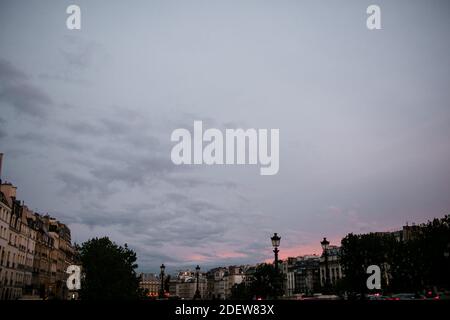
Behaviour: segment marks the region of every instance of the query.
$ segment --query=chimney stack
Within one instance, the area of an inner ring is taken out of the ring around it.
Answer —
[[[2,176],[2,167],[3,153],[0,153],[0,185],[2,182],[2,178],[1,180]]]

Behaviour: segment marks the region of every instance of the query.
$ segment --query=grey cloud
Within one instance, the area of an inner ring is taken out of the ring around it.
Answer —
[[[123,183],[130,186],[145,186],[149,181],[162,180],[179,188],[187,187],[192,188],[203,186],[232,188],[236,188],[236,184],[229,180],[196,177],[192,173],[194,167],[180,167],[173,164],[170,159],[170,141],[154,135],[155,123],[142,117],[138,114],[121,107],[114,106],[109,113],[104,115],[100,118],[88,119],[84,121],[75,120],[63,125],[63,129],[78,137],[83,136],[92,137],[91,141],[104,139],[108,142],[96,148],[89,154],[90,160],[86,160],[86,154],[79,154],[85,159],[78,162],[84,165],[95,186],[101,189],[113,183]],[[166,123],[162,123],[163,128],[171,125],[172,120],[165,119]],[[192,119],[200,117],[193,114],[189,114]],[[218,123],[211,118],[210,123]],[[70,136],[70,140],[74,140],[74,136]],[[186,174],[180,174],[181,170]]]
[[[65,128],[72,133],[81,136],[90,136],[94,137],[105,136],[114,136],[114,137],[122,135],[130,134],[131,125],[123,122],[115,121],[116,120],[102,118],[93,120],[91,119],[84,121],[73,120],[65,124]]]
[[[102,165],[90,170],[93,176],[108,184],[115,181],[124,182],[131,185],[142,185],[145,183],[145,179],[149,177],[158,176],[162,175],[167,172],[173,170],[174,166],[173,164],[168,162],[166,158],[154,157],[156,158],[148,158],[134,159],[132,158],[124,164]]]
[[[191,131],[193,126],[194,121],[202,121],[204,128],[210,128],[208,127],[216,128],[222,130],[233,128],[247,128],[245,121],[238,120],[230,121],[223,121],[220,119],[210,116],[206,116],[197,112],[189,111],[191,112],[181,112],[178,114],[173,116],[173,118],[167,120],[167,125],[173,128],[185,128]]]
[[[97,42],[87,40],[81,37],[75,36],[70,36],[66,35],[64,38],[67,45],[65,49],[60,49],[60,53],[68,65],[80,69],[86,69],[92,66],[96,62],[101,62],[100,60],[105,58],[107,56],[102,46]]]
[[[15,81],[20,81],[27,80],[28,76],[23,72],[14,66],[13,67],[12,63],[4,59],[0,58],[0,81],[9,83]]]
[[[170,192],[163,192],[162,196],[152,197],[146,202],[132,203],[128,204],[124,203],[111,207],[105,203],[98,205],[95,200],[90,198],[82,199],[84,203],[83,210],[73,215],[72,221],[78,223],[94,227],[101,226],[111,229],[116,229],[130,239],[130,243],[139,248],[149,244],[156,246],[168,245],[172,246],[185,247],[189,254],[195,253],[194,247],[200,247],[206,243],[212,247],[222,245],[229,242],[235,244],[237,240],[226,237],[230,223],[238,221],[242,224],[258,225],[253,221],[255,217],[251,214],[244,216],[235,208],[225,205],[221,205],[200,197],[189,197],[182,193]],[[68,176],[69,181],[74,178],[72,176]],[[84,184],[84,180],[77,183]]]
[[[3,129],[5,124],[6,124],[6,121],[4,119],[0,117],[0,139],[1,139],[7,136],[7,134],[5,130]]]
[[[26,114],[37,117],[44,117],[47,113],[48,106],[52,105],[52,99],[40,88],[30,83],[28,76],[23,72],[15,67],[9,62],[1,58],[0,63],[0,79],[2,80],[0,83],[0,100],[14,107],[17,112]]]
[[[65,191],[68,193],[79,194],[81,190],[82,191],[90,191],[93,189],[94,185],[93,181],[90,179],[81,177],[71,172],[59,172],[57,173],[56,174],[56,178],[63,182]]]
[[[221,238],[226,231],[226,222],[232,217],[223,209],[215,208],[214,204],[195,204],[195,200],[190,206],[188,200],[184,209],[174,207],[169,203],[158,202],[158,206],[143,204],[140,206],[126,206],[119,210],[117,208],[112,210],[108,208],[90,208],[89,212],[81,213],[77,214],[74,222],[92,226],[103,226],[107,227],[116,226],[120,229],[122,233],[133,239],[138,243],[151,243],[155,245],[170,244],[183,246],[190,245],[198,245],[203,241],[216,242],[220,242]],[[68,180],[74,177],[68,176]],[[78,180],[79,183],[84,183]]]
[[[70,133],[82,137],[86,136],[98,139],[103,137],[115,143],[120,142],[125,143],[132,147],[138,147],[161,151],[162,145],[159,140],[154,134],[156,133],[151,126],[153,123],[141,115],[125,108],[114,106],[99,116],[95,117],[80,117],[68,120],[64,119],[61,123],[61,130],[66,130]],[[71,106],[72,110],[77,107]],[[121,158],[119,154],[115,155]]]
[[[79,199],[83,208],[89,212],[93,209],[97,209],[101,211],[103,207],[98,205],[94,202],[89,201],[86,205],[86,196],[90,199],[93,197],[100,199],[106,199],[119,191],[118,186],[113,186],[93,176],[89,172],[81,174],[82,170],[74,169],[70,171],[58,171],[54,173],[54,178],[60,183],[61,187],[58,191],[59,195],[64,197],[69,196],[75,199]]]
[[[321,236],[338,237],[355,230],[367,231],[399,226],[406,221],[422,221],[436,216],[449,207],[449,100],[450,50],[447,31],[450,26],[449,1],[439,0],[431,7],[403,0],[384,1],[380,4],[388,14],[383,17],[383,31],[368,31],[364,24],[365,9],[359,1],[351,1],[345,7],[333,0],[326,3],[288,1],[276,6],[266,2],[223,2],[219,5],[193,0],[186,4],[180,3],[176,10],[163,1],[131,6],[119,0],[106,12],[102,5],[89,4],[89,21],[79,33],[52,26],[62,15],[57,7],[38,2],[11,1],[8,11],[0,10],[2,48],[0,70],[1,144],[7,160],[4,172],[34,206],[54,210],[57,217],[86,229],[73,233],[74,240],[84,240],[96,231],[128,242],[137,248],[140,264],[151,264],[153,259],[172,259],[173,263],[183,263],[174,248],[214,259],[220,246],[243,256],[228,260],[217,257],[217,261],[260,261],[267,251],[268,234],[274,229],[282,234],[283,244],[316,246]],[[280,173],[272,177],[263,177],[247,166],[173,166],[170,159],[170,133],[178,127],[192,130],[193,120],[202,120],[207,128],[280,128]],[[30,167],[40,171],[30,177]],[[328,210],[331,205],[342,210]]]
[[[104,130],[100,127],[96,125],[89,123],[80,121],[78,122],[73,122],[66,125],[66,128],[72,132],[73,134],[82,135],[95,136],[102,135],[104,134]]]
[[[118,119],[111,119],[105,118],[100,120],[101,123],[108,133],[112,134],[123,135],[127,134],[129,131],[128,132],[129,127],[125,126],[123,122]]]
[[[61,82],[61,81],[65,82],[69,84],[75,84],[80,85],[87,86],[91,83],[87,80],[70,73],[58,74],[45,73],[41,73],[38,75],[39,79],[46,80]]]
[[[77,141],[72,139],[61,136],[50,135],[43,132],[37,131],[32,132],[27,132],[15,135],[14,138],[23,143],[30,144],[29,147],[31,148],[33,147],[40,148],[43,146],[55,146],[62,149],[66,151],[71,151],[79,153],[81,151],[86,151],[86,144]]]
[[[86,72],[92,69],[96,69],[105,62],[108,56],[102,45],[95,41],[91,41],[79,36],[69,35],[65,35],[64,38],[63,47],[59,49],[59,53],[63,60],[64,66],[58,70],[41,72],[38,75],[39,79],[78,85],[85,87],[92,85],[92,81],[86,77]]]
[[[169,271],[170,265],[174,265],[178,267],[184,262],[180,259],[175,257],[175,256],[162,253],[158,252],[158,248],[148,244],[150,243],[146,243],[138,248],[139,260],[139,268],[144,271],[154,270],[158,270],[159,264],[164,263],[168,267],[166,271]]]
[[[48,95],[38,88],[32,85],[26,84],[19,84],[17,85],[12,85],[3,87],[0,92],[0,99],[4,101],[9,103],[15,107],[17,111],[21,113],[25,113],[33,116],[44,117],[47,113],[46,107],[52,104],[52,99]]]
[[[238,185],[234,182],[226,179],[216,180],[209,178],[203,178],[197,177],[191,174],[179,174],[175,175],[169,175],[165,177],[165,181],[174,185],[176,185],[181,188],[194,188],[202,186],[207,185],[211,187],[224,187],[228,189],[235,189]]]

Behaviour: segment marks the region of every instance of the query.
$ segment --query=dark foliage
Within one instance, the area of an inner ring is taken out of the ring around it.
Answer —
[[[446,215],[441,219],[435,219],[427,223],[414,227],[407,239],[398,239],[392,234],[373,233],[360,235],[349,234],[341,241],[341,262],[344,270],[345,278],[343,282],[345,289],[351,292],[363,293],[367,291],[366,282],[367,277],[366,268],[374,264],[380,266],[382,273],[382,287],[385,291],[396,292],[419,292],[431,287],[442,288],[450,288],[450,265],[449,261],[450,241],[450,216]]]
[[[127,300],[140,298],[142,294],[139,289],[139,280],[136,274],[135,269],[137,268],[135,252],[128,248],[126,243],[124,247],[119,246],[106,237],[102,238],[95,238],[83,243],[79,249],[79,257],[82,264],[83,274],[82,284],[80,294],[81,299],[88,300]]]
[[[251,299],[261,298],[265,299],[278,297],[282,295],[282,282],[281,275],[280,271],[276,271],[273,265],[269,264],[260,264],[255,270],[251,278],[251,280],[248,284],[242,283],[234,286],[232,290],[232,299],[238,299],[242,300]]]

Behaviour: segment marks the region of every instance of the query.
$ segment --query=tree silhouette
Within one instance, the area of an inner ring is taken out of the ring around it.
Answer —
[[[247,282],[248,284],[243,283],[236,285],[232,288],[232,299],[244,299],[242,300],[257,298],[263,298],[265,299],[278,297],[282,295],[281,279],[281,275],[280,271],[277,272],[272,264],[260,264],[255,270],[251,277],[251,280]]]
[[[366,270],[367,266],[374,264],[379,266],[382,270],[382,287],[385,291],[396,292],[404,291],[408,292],[419,292],[429,288],[450,288],[450,263],[449,259],[450,229],[450,216],[447,215],[440,219],[436,219],[412,228],[411,234],[403,239],[397,239],[390,233],[375,233],[359,235],[349,234],[341,241],[341,262],[345,277],[345,289],[351,292],[363,293],[367,292],[366,281],[367,277]]]
[[[83,243],[79,249],[79,256],[82,266],[84,276],[81,283],[80,298],[87,300],[127,300],[140,298],[139,281],[135,271],[137,267],[135,252],[128,248],[127,243],[123,247],[116,244],[107,237],[95,238]]]

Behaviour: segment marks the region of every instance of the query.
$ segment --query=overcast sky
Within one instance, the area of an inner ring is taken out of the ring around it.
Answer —
[[[0,1],[0,152],[5,153],[2,177],[18,186],[18,198],[40,213],[47,212],[70,225],[73,240],[79,243],[92,237],[106,235],[120,244],[127,243],[137,251],[141,271],[155,271],[162,262],[172,268],[199,264],[204,267],[264,261],[272,257],[269,236],[275,232],[281,234],[281,257],[319,252],[320,241],[325,235],[335,245],[349,232],[360,233],[398,229],[407,222],[423,222],[450,212],[450,37],[450,1],[207,1]],[[172,130],[182,127],[192,130],[193,120],[202,120],[207,128],[280,128],[280,170],[276,176],[260,176],[258,166],[173,166],[170,157]],[[381,6],[382,30],[369,31],[366,27],[366,6],[375,3]],[[81,6],[82,21],[81,30],[66,29],[66,7],[73,2]]]

